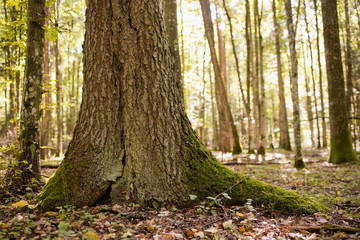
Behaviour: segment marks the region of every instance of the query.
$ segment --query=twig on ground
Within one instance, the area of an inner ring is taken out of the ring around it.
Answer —
[[[316,225],[298,226],[287,226],[287,228],[295,230],[302,230],[311,231],[328,230],[339,230],[349,232],[360,232],[360,228],[358,228],[347,226],[334,224],[330,223],[325,223],[327,224],[320,225]]]

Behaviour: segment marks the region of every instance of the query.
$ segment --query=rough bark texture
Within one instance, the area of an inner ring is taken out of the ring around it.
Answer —
[[[288,38],[290,51],[291,67],[291,82],[292,90],[291,92],[293,104],[293,122],[295,145],[295,159],[294,166],[297,168],[304,168],[305,165],[302,159],[301,140],[300,114],[299,98],[298,89],[298,65],[296,53],[295,40],[295,34],[292,17],[292,13],[291,0],[285,0],[285,5],[288,34]]]
[[[200,1],[205,28],[205,32],[208,42],[210,50],[212,63],[214,68],[215,78],[215,92],[216,100],[218,108],[219,116],[219,150],[226,152],[232,151],[234,154],[242,152],[242,148],[239,141],[239,137],[237,131],[230,108],[228,101],[225,87],[223,82],[219,65],[216,54],[215,48],[214,35],[214,31],[213,24],[211,18],[211,13],[209,0],[200,0]]]
[[[189,194],[197,194],[199,201],[209,196],[215,196],[242,180],[241,184],[233,188],[230,194],[234,202],[244,202],[248,197],[268,208],[296,212],[311,213],[328,210],[322,206],[293,193],[238,174],[224,167],[197,138],[185,114],[179,87],[176,80],[175,69],[166,41],[161,9],[157,0],[110,1],[106,0],[89,0],[86,16],[86,30],[84,48],[84,85],[83,100],[74,136],[63,161],[38,198],[43,209],[50,209],[60,205],[71,204],[77,206],[92,205],[109,196],[114,201],[130,201],[146,206],[157,207],[165,205],[189,206],[199,202],[190,200]]]
[[[40,163],[39,159],[40,147],[39,133],[41,112],[42,88],[42,69],[44,57],[43,55],[44,43],[45,0],[29,0],[28,5],[28,15],[27,46],[25,69],[24,88],[23,100],[21,118],[21,131],[19,139],[21,152],[18,160],[22,169],[22,177],[27,178],[31,177],[40,178]]]
[[[275,32],[274,30],[276,52],[277,64],[278,84],[279,92],[278,97],[279,95],[279,124],[280,134],[279,147],[284,149],[287,150],[291,150],[291,146],[289,132],[287,113],[285,97],[284,90],[284,83],[282,75],[282,71],[281,54],[279,30],[279,25],[277,21],[276,10],[276,2],[277,1],[273,0],[272,5],[273,13],[273,17]]]
[[[330,142],[330,147],[329,162],[334,163],[339,163],[359,161],[353,148],[348,124],[345,94],[345,87],[341,57],[341,53],[339,35],[339,30],[337,10],[337,0],[322,0],[323,29],[324,39],[327,76],[328,84],[329,104],[330,126],[330,133],[331,137]]]
[[[316,34],[317,32],[316,38],[317,50],[317,54],[319,73],[319,86],[320,92],[321,108],[322,128],[322,147],[325,148],[327,147],[327,130],[325,116],[325,107],[324,100],[322,74],[322,68],[320,52],[320,33],[318,20],[318,16],[317,9],[318,9],[317,4],[317,0],[314,0],[314,8],[316,24]]]

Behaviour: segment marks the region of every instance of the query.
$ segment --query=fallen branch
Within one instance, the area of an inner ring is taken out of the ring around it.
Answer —
[[[300,226],[287,226],[287,228],[295,230],[302,230],[311,231],[328,230],[339,230],[349,232],[360,232],[360,228],[358,228],[347,226],[334,224],[330,223],[325,223],[327,224],[319,225]]]
[[[43,164],[42,163],[41,168],[50,168],[55,169],[59,167],[61,165],[59,164]]]

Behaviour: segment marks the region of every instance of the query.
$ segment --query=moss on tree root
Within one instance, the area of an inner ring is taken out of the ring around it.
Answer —
[[[237,173],[223,166],[200,142],[196,143],[196,137],[192,140],[195,145],[199,144],[197,153],[192,152],[193,156],[188,159],[188,167],[185,173],[187,183],[193,193],[198,196],[200,200],[205,199],[210,196],[213,197],[223,192],[240,181],[243,180],[240,184],[233,188],[228,193],[232,200],[229,201],[230,204],[235,204],[244,203],[248,199],[252,199],[259,206],[267,209],[284,211],[292,213],[304,213],[311,214],[317,212],[326,212],[330,209],[321,204],[301,196],[291,191],[287,190],[259,181]]]
[[[350,134],[344,134],[335,138],[335,137],[331,139],[331,143],[330,152],[328,160],[331,163],[338,164],[351,162],[360,164],[360,161],[356,154],[356,153],[353,148],[351,139],[350,138]]]
[[[41,200],[41,210],[47,210],[54,209],[59,206],[63,206],[71,204],[71,200],[74,194],[73,193],[72,185],[76,182],[77,179],[75,174],[74,174],[72,165],[69,163],[65,163],[63,162],[52,177],[50,179],[43,190],[38,197],[37,200],[39,203]]]

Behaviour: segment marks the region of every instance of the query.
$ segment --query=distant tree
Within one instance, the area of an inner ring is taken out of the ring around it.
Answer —
[[[285,0],[285,6],[287,23],[288,35],[289,46],[290,50],[291,66],[291,82],[292,90],[291,94],[293,103],[293,122],[295,145],[295,158],[294,167],[300,169],[305,167],[302,157],[301,142],[301,138],[300,115],[299,97],[298,88],[298,63],[296,54],[295,37],[295,33],[292,16],[292,11],[291,0]]]
[[[315,23],[316,29],[316,36],[317,56],[318,61],[319,77],[319,88],[320,92],[321,108],[322,129],[322,147],[325,148],[327,147],[327,130],[325,116],[325,107],[324,100],[322,74],[322,69],[320,49],[320,32],[318,20],[318,12],[317,1],[319,0],[314,0],[314,8],[316,24]]]
[[[280,31],[280,27],[277,21],[276,10],[276,0],[273,0],[272,5],[273,14],[275,42],[276,51],[277,65],[278,82],[279,94],[279,124],[280,134],[279,147],[287,150],[291,150],[291,146],[289,133],[287,113],[285,97],[284,90],[284,83],[282,75],[281,51],[280,44],[280,37],[279,35]]]
[[[325,51],[326,65],[328,85],[329,103],[330,127],[330,147],[329,162],[338,164],[341,163],[359,161],[359,160],[353,148],[348,123],[348,117],[346,105],[345,88],[341,56],[341,52],[339,36],[339,31],[337,7],[337,0],[321,0],[322,4],[323,28]]]
[[[351,109],[353,97],[353,91],[352,70],[351,49],[351,39],[350,20],[349,7],[348,0],[343,0],[344,3],[345,15],[346,43],[345,59],[346,73],[346,104],[347,108],[348,116],[351,116]]]
[[[211,15],[210,3],[209,0],[200,0],[206,36],[210,50],[212,63],[213,65],[215,76],[215,93],[219,116],[219,150],[228,152],[231,151],[235,154],[242,152],[242,148],[240,144],[238,133],[235,125],[228,100],[226,91],[222,77],[220,68],[215,50],[214,31]]]
[[[19,142],[20,144],[20,154],[18,159],[20,170],[22,171],[21,178],[21,183],[29,183],[30,178],[35,178],[40,179],[40,160],[39,162],[40,144],[39,134],[41,111],[42,90],[43,68],[44,58],[43,54],[44,48],[44,37],[45,33],[44,29],[45,17],[45,0],[29,0],[27,13],[28,15],[28,21],[25,71],[24,84],[23,88],[24,93],[22,101],[22,106]]]
[[[176,71],[166,39],[159,1],[150,0],[143,4],[143,0],[121,1],[114,1],[106,8],[107,0],[88,0],[87,4],[86,19],[86,32],[84,46],[84,92],[79,116],[73,138],[63,161],[38,198],[44,210],[67,204],[78,206],[93,205],[107,198],[120,202],[135,202],[143,206],[158,207],[175,204],[180,207],[193,205],[209,196],[215,196],[232,188],[229,194],[232,199],[230,203],[242,203],[250,198],[265,207],[293,212],[312,213],[325,210],[324,207],[294,193],[241,175],[223,166],[199,140],[193,130],[184,110],[179,87],[176,81]],[[190,194],[199,197],[194,201],[190,199]]]

